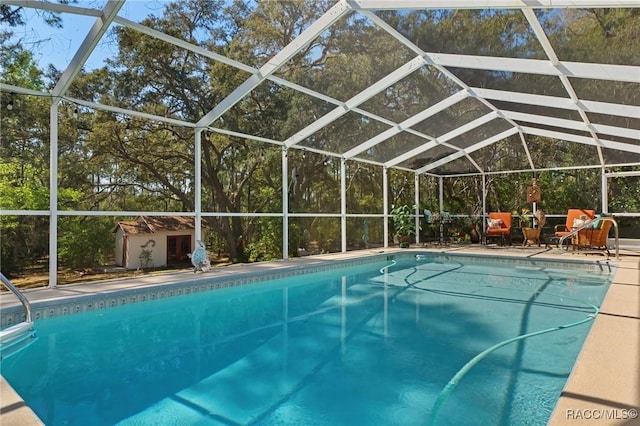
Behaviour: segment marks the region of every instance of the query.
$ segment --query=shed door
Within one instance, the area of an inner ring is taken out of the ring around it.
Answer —
[[[127,267],[127,257],[128,243],[128,239],[126,235],[123,235],[122,254],[122,266]]]
[[[178,236],[167,236],[167,264],[176,264],[189,263],[189,257],[187,256],[191,251],[191,235],[180,235]]]

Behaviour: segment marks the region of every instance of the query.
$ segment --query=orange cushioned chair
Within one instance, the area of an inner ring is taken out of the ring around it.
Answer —
[[[567,215],[566,223],[563,225],[555,225],[554,232],[556,237],[560,238],[569,233],[573,228],[581,226],[580,221],[584,221],[591,220],[595,217],[595,210],[579,209],[569,209]]]
[[[488,238],[494,238],[499,237],[501,240],[501,245],[504,245],[505,238],[507,238],[510,246],[511,244],[511,236],[512,216],[510,212],[490,212],[488,215],[488,224],[485,235],[485,244]]]
[[[611,221],[606,221],[596,219],[591,227],[578,232],[578,247],[594,250],[605,250],[609,255],[609,251],[607,245],[609,233],[613,225]]]

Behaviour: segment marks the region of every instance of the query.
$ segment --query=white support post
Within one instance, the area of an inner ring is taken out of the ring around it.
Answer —
[[[388,222],[388,171],[387,167],[383,167],[383,172],[382,176],[383,180],[382,184],[383,188],[383,233],[384,243],[383,247],[388,248],[389,231]]]
[[[439,211],[442,212],[443,210],[443,177],[440,176],[438,179],[439,183]]]
[[[49,288],[57,288],[57,257],[58,259],[57,244],[58,212],[57,201],[58,197],[58,112],[59,98],[53,98],[50,110],[50,166],[49,175],[50,179],[49,198],[49,212],[50,216],[49,233]]]
[[[195,241],[192,243],[194,251],[195,247],[196,241],[202,240],[202,219],[201,192],[202,184],[201,180],[202,174],[202,163],[201,159],[202,155],[201,138],[203,129],[196,129],[195,136],[194,159],[194,181],[195,225]]]
[[[283,224],[282,222],[283,230],[282,253],[282,259],[288,259],[288,197],[288,167],[287,148],[283,146],[282,153],[282,216]]]
[[[341,158],[341,166],[340,170],[341,178],[341,249],[344,254],[347,250],[347,221],[346,214],[347,210],[346,199],[346,158]]]
[[[420,203],[419,180],[419,174],[415,172],[414,177],[414,193],[415,215],[415,231],[416,229],[415,240],[416,244],[420,244],[420,231],[419,233],[420,227]]]
[[[486,187],[486,175],[482,173],[482,231],[483,235],[486,235],[486,222],[485,218],[487,214],[486,205],[486,196],[487,192]]]
[[[601,168],[601,207],[602,213],[608,214],[608,208],[608,179],[605,168]]]

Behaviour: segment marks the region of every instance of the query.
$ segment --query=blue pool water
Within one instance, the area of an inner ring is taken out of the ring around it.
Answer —
[[[452,384],[451,380],[472,358],[494,345],[517,336],[585,320],[601,302],[612,276],[610,272],[537,266],[506,266],[498,263],[458,262],[453,258],[438,260],[428,257],[406,258],[306,275],[36,321],[38,339],[34,344],[2,361],[2,374],[47,425],[428,425],[543,425],[547,422],[590,327],[591,321],[513,342],[488,354]]]

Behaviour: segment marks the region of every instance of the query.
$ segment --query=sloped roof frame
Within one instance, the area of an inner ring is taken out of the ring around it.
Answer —
[[[606,165],[600,148],[608,148],[640,154],[640,145],[603,140],[597,133],[604,131],[609,134],[630,139],[640,139],[639,131],[591,123],[586,113],[591,112],[635,118],[640,117],[640,106],[581,100],[576,94],[568,77],[640,83],[640,67],[634,66],[569,62],[558,59],[532,9],[577,8],[639,8],[638,0],[434,0],[427,2],[420,0],[340,0],[315,22],[259,69],[248,66],[116,15],[126,0],[109,0],[102,10],[29,0],[25,1],[7,0],[4,4],[97,17],[96,21],[51,94],[56,101],[62,99],[99,109],[103,109],[165,122],[199,128],[293,148],[300,141],[334,121],[350,110],[390,126],[389,130],[356,146],[345,152],[333,152],[305,147],[304,149],[342,158],[404,169],[400,163],[439,144],[444,144],[456,150],[454,154],[413,171],[419,174],[429,172],[437,167],[464,156],[469,159],[480,174],[486,173],[469,157],[470,153],[517,133],[523,142],[531,168],[535,167],[529,155],[524,136],[528,134],[597,146],[601,167]],[[250,73],[250,77],[197,122],[193,123],[65,97],[66,91],[93,50],[112,22],[122,25]],[[345,102],[337,100],[273,75],[286,61],[301,50],[323,31],[352,10],[367,17],[374,23],[417,54],[415,58]],[[371,12],[371,10],[399,10],[454,9],[518,9],[522,11],[549,60],[492,57],[424,52]],[[411,125],[437,112],[433,106],[399,124],[359,108],[361,104],[405,76],[424,65],[434,67],[460,86],[461,91],[442,101],[441,105],[454,103],[464,96],[476,98],[493,111],[482,119],[467,123],[439,138],[435,138],[412,129]],[[336,105],[335,109],[283,142],[214,127],[215,121],[254,88],[266,80],[282,85]],[[448,70],[448,66],[462,68],[516,72],[554,76],[560,79],[569,97],[565,98],[481,88],[469,87]],[[403,153],[384,163],[354,157],[401,131],[405,131],[425,139],[424,145]],[[576,110],[583,121],[552,119],[548,117],[502,111],[492,104],[491,100],[498,100],[544,106],[553,101],[554,107]],[[500,117],[512,125],[511,129],[462,149],[446,143],[451,137],[472,129],[487,119]],[[557,131],[545,130],[516,124],[519,118],[530,122],[589,132],[590,138]],[[0,89],[22,93],[28,92],[5,84],[0,84]]]

